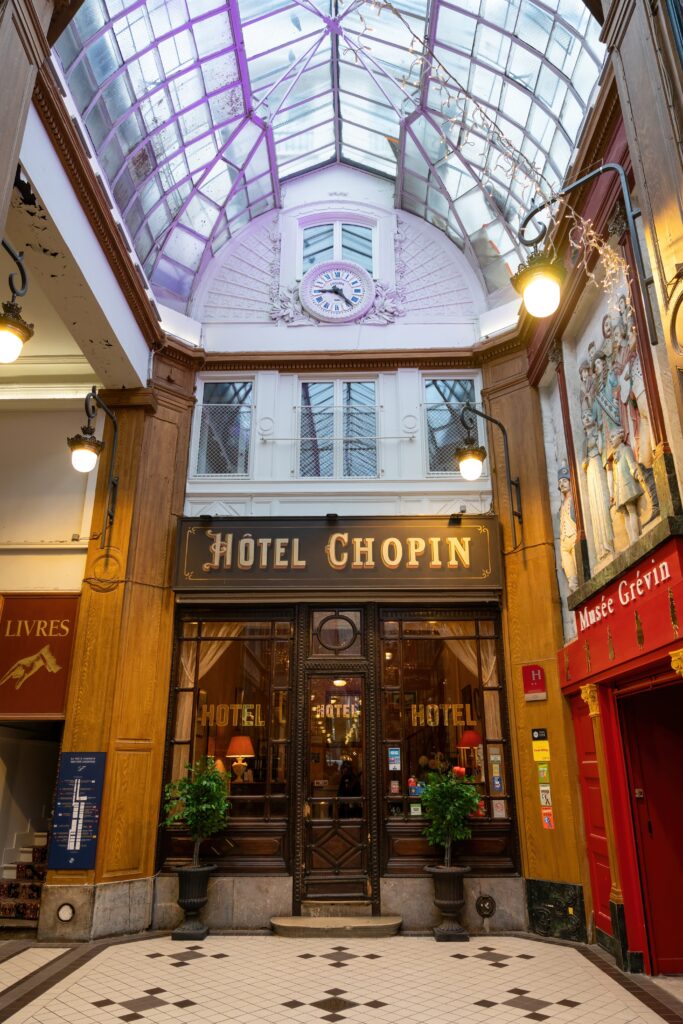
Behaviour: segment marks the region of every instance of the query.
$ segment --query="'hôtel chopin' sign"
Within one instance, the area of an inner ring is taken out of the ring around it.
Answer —
[[[304,592],[316,589],[356,589],[367,592],[399,588],[422,590],[489,590],[501,588],[498,522],[493,516],[462,516],[459,525],[451,525],[446,517],[340,517],[336,519],[267,518],[181,519],[175,587],[179,590],[222,590],[265,591],[275,588]]]

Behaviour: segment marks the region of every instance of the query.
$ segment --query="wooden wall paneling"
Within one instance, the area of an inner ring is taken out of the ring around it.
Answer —
[[[563,642],[561,614],[538,393],[527,382],[527,353],[522,351],[485,365],[483,395],[487,411],[507,426],[512,475],[520,478],[523,517],[521,546],[513,552],[501,439],[497,430],[489,432],[490,455],[494,464],[494,496],[502,522],[505,571],[503,630],[516,808],[524,876],[573,883],[587,883],[588,877],[584,846],[571,719],[559,687],[555,654]],[[532,756],[531,731],[535,727],[547,727],[551,753],[550,772],[555,830],[543,829],[537,768]],[[527,703],[524,699],[520,669],[525,664],[539,664],[545,669],[548,695],[547,701]]]

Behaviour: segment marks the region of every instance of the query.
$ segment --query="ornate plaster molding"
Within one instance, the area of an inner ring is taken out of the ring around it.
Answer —
[[[600,717],[599,697],[597,684],[591,683],[583,685],[580,689],[580,695],[583,700],[588,706],[590,718]],[[680,653],[683,655],[683,651]]]
[[[276,322],[283,323],[288,327],[318,326],[319,321],[304,310],[300,301],[298,284],[287,287],[280,287],[271,298],[270,318]],[[371,309],[356,323],[378,326],[385,326],[405,315],[404,295],[397,289],[384,282],[376,282],[375,297]]]
[[[676,674],[683,677],[683,648],[676,651],[670,652],[671,667]]]

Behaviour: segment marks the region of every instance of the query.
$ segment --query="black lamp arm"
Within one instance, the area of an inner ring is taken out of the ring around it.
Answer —
[[[117,419],[114,413],[97,393],[97,388],[93,386],[92,391],[85,397],[85,410],[88,421],[87,431],[93,432],[92,424],[97,414],[97,408],[100,408],[111,421],[113,430],[112,445],[107,485],[108,501],[101,538],[100,548],[106,547],[108,534],[113,524],[115,513],[119,479],[114,473],[118,441],[118,426]]]
[[[461,421],[467,430],[471,433],[475,423],[474,416],[477,416],[494,425],[501,431],[503,442],[505,465],[506,480],[511,519],[513,550],[517,550],[521,542],[517,536],[517,530],[516,521],[522,522],[521,501],[521,494],[519,478],[512,478],[511,474],[507,430],[502,422],[484,412],[471,403],[466,401],[461,412]]]
[[[646,274],[642,250],[635,223],[636,218],[641,216],[641,211],[632,205],[625,168],[618,163],[606,163],[584,175],[575,181],[565,186],[541,203],[533,207],[522,220],[518,234],[521,243],[528,248],[536,248],[547,234],[547,225],[541,223],[536,235],[531,238],[525,238],[525,230],[536,215],[575,189],[605,172],[615,172],[619,178],[629,234],[630,235],[638,287],[645,316],[648,334],[651,345],[658,345],[658,337],[648,287],[651,280]]]
[[[28,279],[23,262],[23,252],[16,252],[12,246],[3,238],[1,241],[2,246],[16,264],[18,268],[21,282],[18,289],[15,284],[16,278],[15,272],[10,273],[8,281],[11,293],[11,302],[14,303],[17,297],[21,297],[26,294],[28,287]]]

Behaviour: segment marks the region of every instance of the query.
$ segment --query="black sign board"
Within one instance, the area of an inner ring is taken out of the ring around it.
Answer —
[[[531,731],[532,740],[536,741],[547,740],[548,736],[547,729],[543,728],[533,728]]]
[[[175,582],[175,590],[266,592],[275,588],[299,592],[315,590],[357,590],[363,594],[400,588],[421,591],[494,590],[502,587],[498,519],[493,516],[461,516],[456,523],[446,517],[343,517],[333,518],[197,518],[181,520]]]
[[[95,863],[106,754],[102,752],[65,752],[60,755],[59,769],[51,840],[48,856],[48,868],[52,870],[87,870],[95,868]]]

